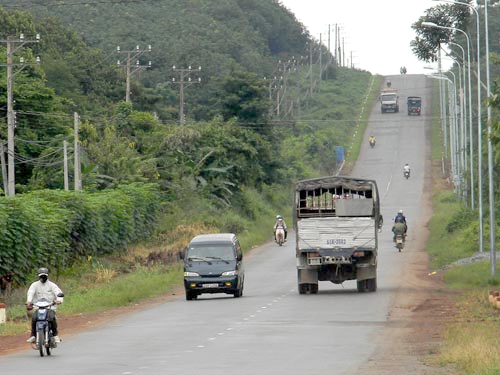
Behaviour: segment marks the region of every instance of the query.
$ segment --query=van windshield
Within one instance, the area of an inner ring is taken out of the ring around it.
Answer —
[[[188,255],[187,258],[195,261],[198,260],[211,259],[234,260],[235,257],[232,245],[222,245],[218,244],[216,245],[207,245],[191,246],[188,251]]]

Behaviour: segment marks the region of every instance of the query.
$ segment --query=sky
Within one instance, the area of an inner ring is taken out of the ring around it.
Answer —
[[[282,5],[289,9],[316,40],[321,39],[327,45],[329,24],[332,32],[329,44],[333,47],[333,32],[335,23],[340,27],[340,38],[344,38],[345,55],[349,66],[353,65],[357,69],[367,70],[373,74],[388,75],[400,74],[400,67],[405,66],[408,74],[428,74],[432,72],[423,67],[436,67],[436,64],[430,64],[418,60],[411,50],[410,43],[416,36],[415,32],[411,27],[420,17],[425,15],[426,10],[439,4],[439,2],[428,0],[280,0]],[[445,61],[442,66],[447,66]],[[352,53],[352,62],[350,58]]]

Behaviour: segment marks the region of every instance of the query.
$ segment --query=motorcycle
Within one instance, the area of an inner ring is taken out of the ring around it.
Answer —
[[[397,234],[395,240],[395,245],[399,252],[404,248],[404,236],[401,234]]]
[[[377,141],[373,140],[369,140],[369,143],[372,149],[373,147],[374,149],[375,143]]]
[[[282,246],[285,240],[284,239],[284,235],[285,233],[283,228],[279,227],[276,230],[275,235],[275,239],[276,243],[280,246]]]
[[[51,302],[44,298],[42,298],[33,304],[37,309],[34,310],[33,314],[35,314],[36,324],[36,340],[32,344],[32,348],[39,351],[41,358],[45,355],[49,356],[51,355],[51,351],[57,347],[57,342],[55,341],[53,331],[48,319],[49,312],[52,306],[56,304],[55,301]],[[58,297],[64,297],[61,293]]]
[[[410,171],[404,171],[404,177],[407,179],[409,179],[410,175]]]

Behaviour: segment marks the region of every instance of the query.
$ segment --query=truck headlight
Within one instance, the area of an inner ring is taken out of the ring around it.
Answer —
[[[227,271],[222,273],[221,275],[224,276],[235,276],[239,273],[238,272],[237,270],[233,270],[231,271]]]
[[[201,276],[197,273],[195,272],[190,272],[186,271],[185,273],[184,271],[184,277],[196,277]]]

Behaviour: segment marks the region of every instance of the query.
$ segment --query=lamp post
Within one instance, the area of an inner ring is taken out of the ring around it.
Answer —
[[[455,177],[460,175],[458,168],[456,164],[456,147],[457,143],[456,118],[456,83],[449,78],[442,74],[429,74],[428,77],[449,82],[448,83],[448,103],[450,115],[450,145],[451,167],[455,189],[456,187],[456,181]],[[453,96],[451,93],[450,87],[453,87]]]
[[[494,153],[491,137],[492,133],[491,122],[491,106],[487,105],[487,123],[488,129],[487,133],[488,137],[488,166],[489,188],[489,199],[490,221],[490,261],[491,275],[494,276],[496,271],[496,259],[495,238],[496,230],[494,204],[493,168],[493,151]],[[488,10],[488,1],[484,0],[485,24],[485,42],[486,66],[487,88],[487,96],[491,97],[490,86],[490,75],[489,56]]]
[[[447,53],[447,55],[458,65],[458,83],[458,104],[460,109],[459,114],[459,127],[457,126],[459,137],[457,140],[458,144],[457,149],[459,160],[461,188],[462,196],[466,202],[467,199],[467,186],[463,182],[464,172],[466,168],[466,134],[467,136],[466,127],[466,110],[467,106],[465,104],[466,96],[464,87],[465,83],[465,66],[462,70],[462,65],[458,59]],[[454,80],[457,81],[453,71],[451,70],[447,72],[454,75]]]
[[[457,91],[456,76],[454,72],[450,70],[451,71],[445,72],[452,74],[453,78],[454,94],[452,103],[450,104],[453,109],[452,114],[452,125],[450,135],[450,143],[452,146],[452,161],[454,157],[455,170],[453,177],[456,182],[458,179],[458,195],[462,198],[462,165],[461,160],[462,160],[460,143],[459,139],[464,135],[458,130],[457,121],[458,123],[457,114]],[[459,106],[462,108],[462,105]]]
[[[466,6],[474,12],[476,16],[477,60],[477,112],[478,132],[477,130],[478,138],[478,187],[479,231],[479,242],[480,252],[484,251],[483,235],[482,208],[482,131],[482,122],[481,115],[482,117],[481,104],[481,84],[480,41],[480,19],[478,11],[473,5],[452,0],[432,0],[435,1],[441,1],[447,3]],[[485,0],[485,9],[487,5]],[[471,137],[471,145],[473,143]],[[485,10],[485,15],[488,13]],[[488,56],[488,50],[486,55]],[[487,25],[486,27],[485,26],[487,32]]]
[[[470,66],[471,65],[467,64],[468,77],[467,81],[468,89],[468,95],[464,89],[464,93],[468,99],[464,99],[464,102],[468,101],[469,132],[469,148],[470,182],[470,189],[471,209],[474,210],[475,209],[474,188],[474,176],[473,169],[474,171],[473,154],[473,146],[472,107],[471,80],[471,75]],[[464,49],[459,43],[449,42],[450,45],[453,45],[461,49],[462,53],[462,63],[465,65],[465,53]],[[463,81],[465,86],[466,82],[465,71],[465,66],[463,67]],[[468,59],[470,62],[470,55]],[[464,109],[466,108],[464,103]],[[464,117],[467,118],[467,116]]]
[[[483,233],[483,225],[482,218],[483,214],[482,195],[482,172],[481,168],[482,164],[482,135],[481,114],[480,89],[481,85],[480,76],[480,64],[478,60],[477,68],[478,82],[477,86],[478,96],[478,104],[477,108],[478,112],[478,206],[479,210],[478,214],[479,222],[479,244],[480,252],[484,252]],[[468,56],[470,56],[470,40],[466,32],[462,30],[457,28],[438,25],[432,22],[422,22],[422,26],[431,27],[455,31],[459,31],[465,35],[467,41],[468,51]],[[469,66],[470,64],[470,58],[469,60]]]

